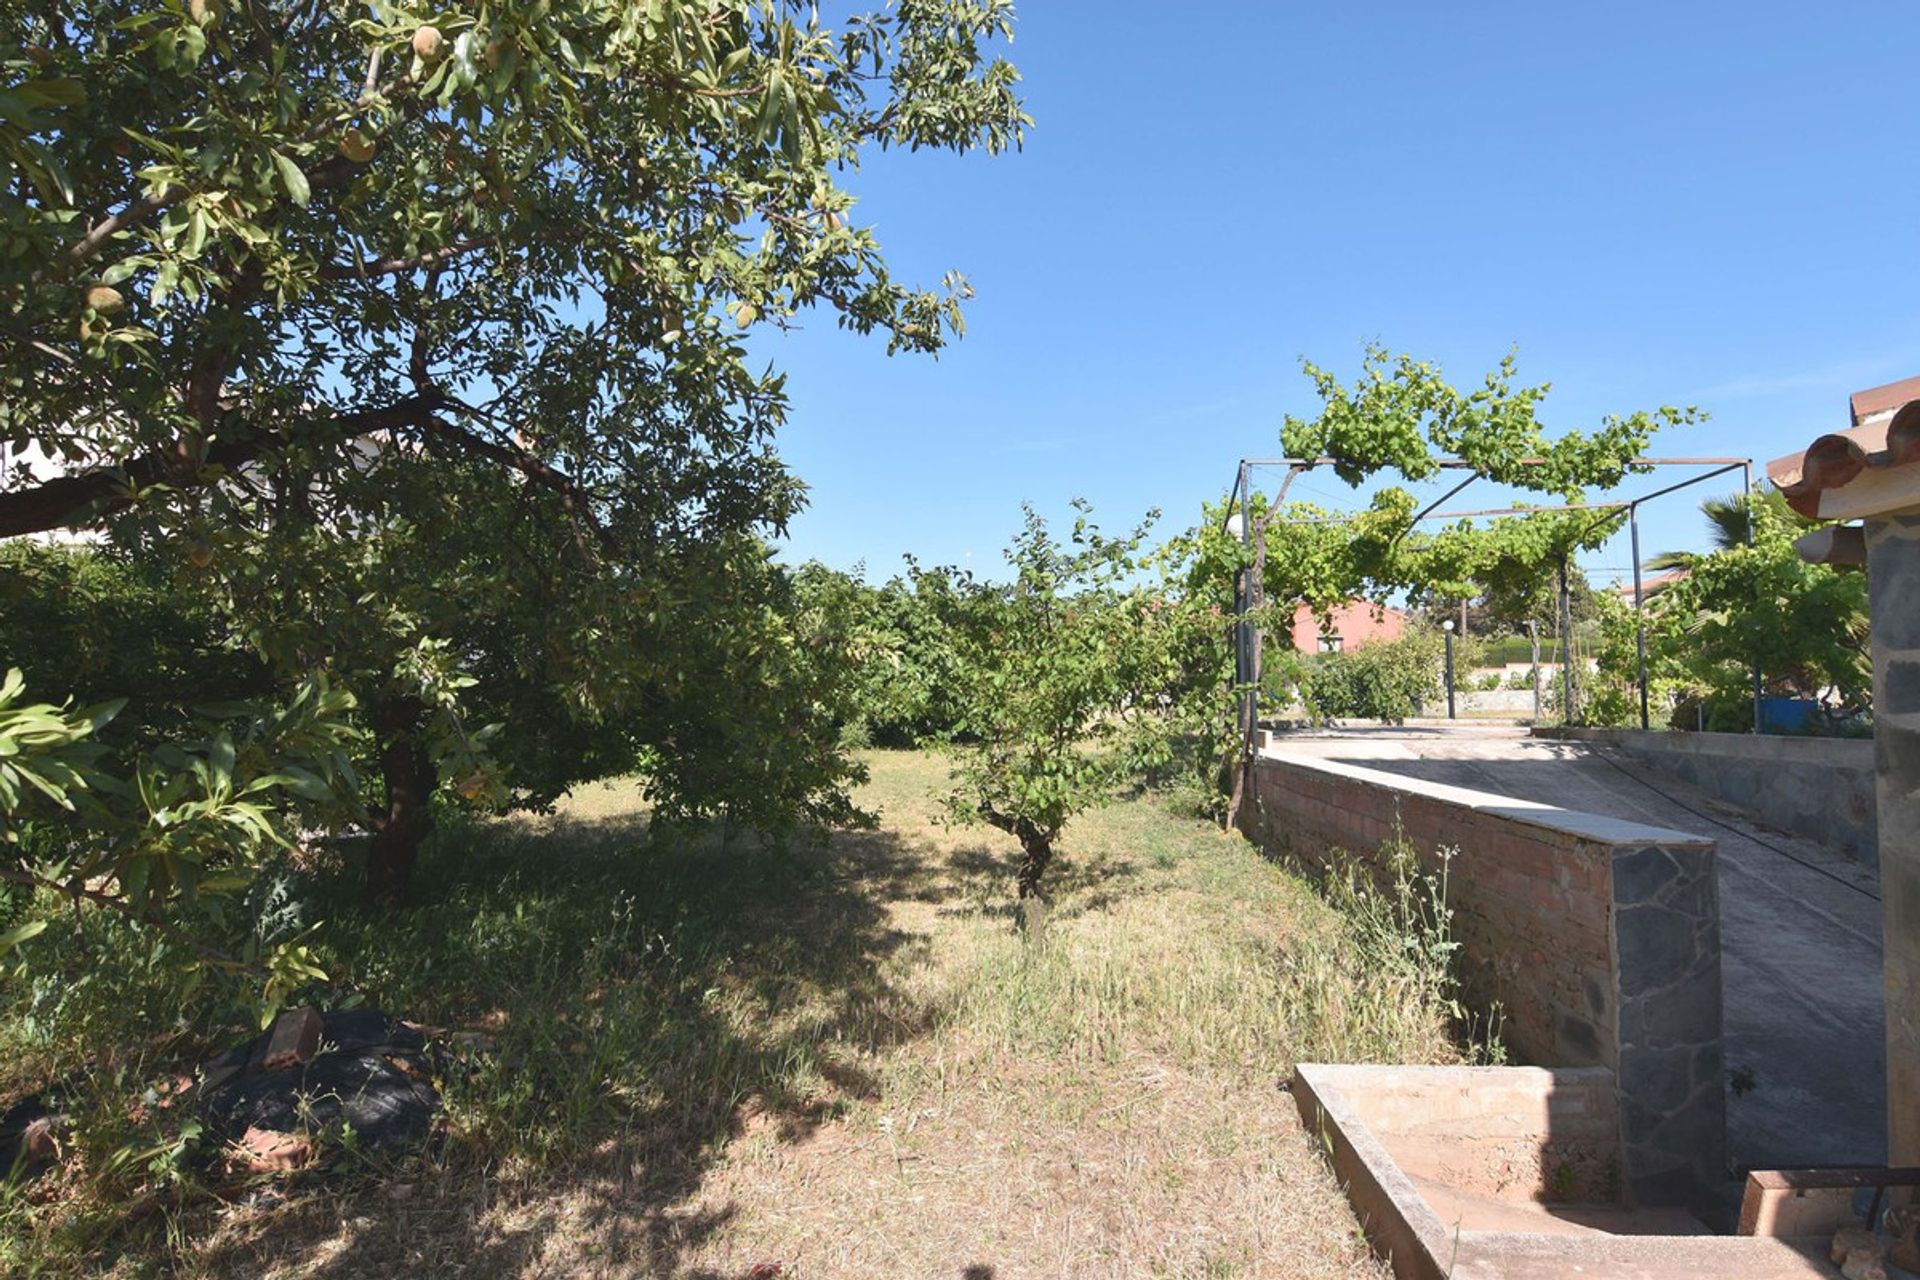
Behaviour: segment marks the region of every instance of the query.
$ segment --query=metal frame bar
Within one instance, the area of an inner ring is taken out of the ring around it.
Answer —
[[[1631,545],[1641,728],[1650,729],[1650,693],[1646,654],[1645,602],[1637,512],[1641,505],[1737,470],[1742,472],[1742,493],[1749,506],[1747,544],[1753,543],[1752,458],[1724,457],[1639,457],[1628,464],[1637,467],[1701,466],[1714,469],[1621,502],[1440,512],[1435,509],[1486,477],[1465,459],[1447,458],[1435,462],[1438,469],[1474,469],[1474,473],[1433,501],[1409,521],[1409,526],[1429,520],[1450,520],[1577,511],[1605,512],[1600,518],[1583,527],[1576,539],[1623,509],[1627,512]],[[1237,499],[1242,519],[1241,541],[1245,547],[1255,534],[1251,509],[1252,473],[1257,468],[1285,467],[1289,470],[1272,507],[1279,507],[1295,479],[1304,472],[1337,463],[1332,457],[1313,458],[1241,459],[1226,507],[1229,522]],[[1258,691],[1249,683],[1250,593],[1244,570],[1236,589],[1236,672],[1244,688],[1240,710],[1245,734],[1244,755],[1249,760],[1258,718]],[[1570,594],[1567,556],[1563,555],[1558,576],[1562,624],[1563,718],[1572,724],[1572,674],[1567,632],[1570,628]],[[1763,673],[1756,662],[1752,674],[1753,732],[1762,733]],[[1283,526],[1349,523],[1354,514],[1324,517],[1304,517],[1279,521]],[[1256,531],[1263,546],[1271,510]],[[1546,458],[1524,458],[1518,465],[1544,465]]]
[[[1556,513],[1572,511],[1615,511],[1630,506],[1629,502],[1595,504],[1568,504],[1429,513],[1415,516],[1413,522],[1428,520],[1447,520],[1511,515]],[[1353,513],[1321,517],[1301,517],[1280,521],[1281,525],[1304,525],[1349,523],[1356,517]]]
[[[1644,600],[1638,519],[1638,504],[1629,507],[1629,519],[1631,543],[1634,603],[1636,618],[1636,646],[1641,730],[1646,731],[1650,728],[1646,633],[1644,622]]]

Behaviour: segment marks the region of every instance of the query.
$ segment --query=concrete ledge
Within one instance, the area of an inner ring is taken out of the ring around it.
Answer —
[[[1426,780],[1331,759],[1290,754],[1270,749],[1264,758],[1384,786],[1407,794],[1427,797],[1458,807],[1574,837],[1616,843],[1654,844],[1712,849],[1715,842],[1710,838],[1602,815],[1594,814]]]
[[[1541,1150],[1582,1150],[1604,1160],[1608,1141],[1580,1122],[1590,1101],[1611,1095],[1611,1080],[1604,1070],[1298,1065],[1291,1090],[1304,1124],[1320,1141],[1374,1249],[1389,1262],[1398,1280],[1557,1280],[1573,1277],[1617,1277],[1623,1280],[1802,1280],[1833,1275],[1824,1260],[1826,1239],[1778,1239],[1669,1233],[1661,1228],[1685,1223],[1671,1213],[1559,1200],[1550,1189],[1536,1189],[1526,1201],[1474,1188],[1471,1177],[1453,1179],[1447,1164],[1425,1155],[1445,1132],[1462,1148],[1481,1142],[1489,1125],[1538,1144]],[[1451,1221],[1429,1200],[1429,1194],[1452,1197]],[[1510,1224],[1529,1221],[1537,1230],[1485,1229],[1476,1223]],[[1401,1158],[1410,1150],[1414,1164],[1404,1168]]]
[[[1682,781],[1777,828],[1829,846],[1871,867],[1878,863],[1874,744],[1869,740],[1743,734],[1536,727],[1534,737],[1585,742],[1611,747],[1650,769]]]
[[[1621,1089],[1615,1128],[1620,1167],[1615,1175],[1642,1203],[1691,1203],[1725,1180],[1725,1085],[1721,1051],[1720,943],[1714,842],[1698,836],[1397,775],[1334,760],[1267,753],[1256,761],[1252,803],[1242,808],[1249,835],[1258,843],[1326,869],[1349,857],[1385,880],[1394,873],[1382,847],[1397,834],[1430,870],[1445,872],[1466,997],[1483,1011],[1499,1007],[1503,1039],[1521,1060],[1557,1066],[1603,1066]]]

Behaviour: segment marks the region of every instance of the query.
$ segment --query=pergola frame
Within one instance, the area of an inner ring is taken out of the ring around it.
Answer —
[[[1241,520],[1240,539],[1253,551],[1253,567],[1237,575],[1235,594],[1235,679],[1242,691],[1240,710],[1244,759],[1250,760],[1257,722],[1260,645],[1249,615],[1263,591],[1266,528],[1296,478],[1316,468],[1335,465],[1338,459],[1316,458],[1241,459],[1227,506],[1227,523],[1237,511]],[[1463,480],[1417,513],[1409,523],[1572,511],[1600,512],[1595,524],[1626,508],[1630,530],[1637,645],[1641,729],[1650,727],[1643,584],[1637,511],[1641,505],[1737,470],[1742,473],[1742,493],[1752,492],[1752,458],[1731,457],[1644,457],[1631,459],[1631,467],[1710,467],[1702,473],[1630,499],[1603,503],[1449,511],[1437,510],[1486,476],[1469,461],[1452,457],[1436,460],[1438,468],[1471,472]],[[1559,569],[1564,723],[1572,725],[1573,708],[1571,664],[1567,647],[1570,619],[1569,560],[1563,553]],[[1255,521],[1250,507],[1255,470],[1284,468],[1287,473],[1267,513]],[[1752,674],[1754,731],[1761,732],[1762,674],[1756,664]],[[1282,524],[1346,523],[1355,517],[1348,515],[1281,520]],[[1527,457],[1520,465],[1541,465],[1547,460]],[[1747,537],[1752,542],[1753,522],[1749,518]]]

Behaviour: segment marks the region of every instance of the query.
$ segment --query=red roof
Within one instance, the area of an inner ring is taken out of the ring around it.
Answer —
[[[1818,437],[1805,451],[1768,462],[1766,472],[1797,512],[1811,518],[1818,518],[1821,492],[1843,488],[1869,468],[1882,468],[1920,461],[1920,376],[1856,393],[1850,398],[1854,423],[1870,417],[1875,421]]]
[[[1691,569],[1680,568],[1644,576],[1641,584],[1642,594],[1650,595],[1664,588],[1691,576]],[[1634,594],[1634,584],[1630,581],[1614,583],[1610,589],[1614,594],[1630,600]]]
[[[1858,426],[1868,417],[1896,410],[1909,402],[1920,399],[1920,375],[1882,386],[1855,392],[1850,399],[1853,425]]]

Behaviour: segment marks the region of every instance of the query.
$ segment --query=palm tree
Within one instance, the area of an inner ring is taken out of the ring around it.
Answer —
[[[1724,551],[1748,544],[1752,530],[1751,502],[1757,501],[1776,517],[1797,524],[1811,526],[1812,522],[1792,511],[1783,495],[1777,489],[1763,489],[1750,494],[1736,493],[1720,498],[1709,498],[1701,503],[1700,510],[1706,519],[1712,552]],[[1681,572],[1693,570],[1705,553],[1686,551],[1668,551],[1656,555],[1646,562],[1646,567],[1657,572]]]

